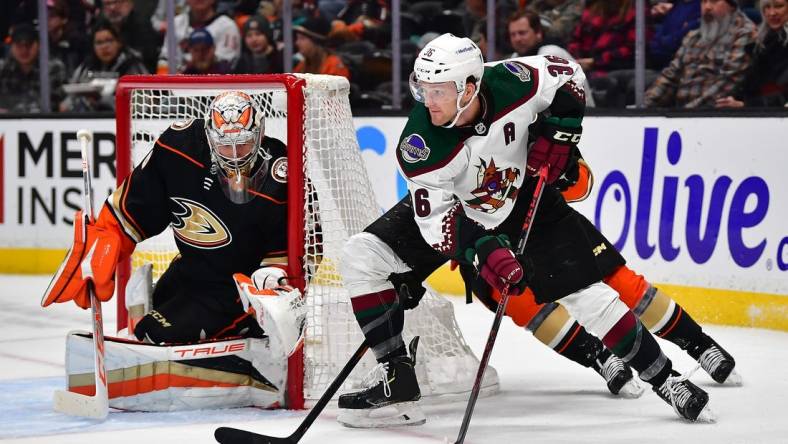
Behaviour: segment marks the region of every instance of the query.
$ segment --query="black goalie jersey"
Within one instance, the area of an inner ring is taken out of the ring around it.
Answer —
[[[258,268],[263,259],[285,256],[287,239],[286,231],[286,190],[287,168],[286,147],[281,141],[267,137],[263,137],[262,144],[272,157],[261,167],[266,169],[264,183],[254,192],[255,198],[244,204],[232,203],[224,194],[219,183],[217,167],[212,164],[202,119],[175,123],[161,135],[150,152],[123,183],[108,199],[108,205],[126,235],[136,243],[162,232],[167,226],[171,226],[181,258],[177,262],[177,267],[197,289],[202,283],[210,287],[232,285],[232,274],[238,272],[249,275]],[[264,162],[258,157],[257,164]]]

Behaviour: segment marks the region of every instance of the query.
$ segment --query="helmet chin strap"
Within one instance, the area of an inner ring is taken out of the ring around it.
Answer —
[[[454,117],[450,123],[446,125],[441,126],[445,128],[450,128],[454,127],[459,119],[461,114],[467,109],[476,98],[480,88],[476,87],[474,93],[468,102],[465,106],[460,106],[462,98],[462,94],[464,94],[465,90],[464,88],[461,94],[458,94],[456,103],[456,107],[457,111]]]

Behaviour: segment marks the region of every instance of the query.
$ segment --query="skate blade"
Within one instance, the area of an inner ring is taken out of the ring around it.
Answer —
[[[378,428],[420,425],[426,423],[426,417],[422,410],[416,402],[407,402],[373,409],[340,409],[337,419],[342,425],[352,428]]]
[[[740,374],[734,368],[723,383],[722,385],[727,386],[742,386],[743,384],[742,378]]]
[[[619,391],[618,396],[628,399],[635,399],[640,397],[644,393],[645,389],[644,385],[638,382],[636,378],[633,377]]]
[[[712,424],[717,422],[717,415],[711,410],[707,404],[700,413],[694,422],[704,423],[708,423]]]

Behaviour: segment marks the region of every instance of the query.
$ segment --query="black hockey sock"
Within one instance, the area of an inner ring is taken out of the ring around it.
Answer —
[[[397,292],[393,289],[352,297],[351,301],[354,313],[364,335],[367,339],[376,358],[380,362],[384,361],[389,356],[395,356],[405,354],[405,346],[401,335],[404,323],[404,311],[399,302]]]
[[[393,358],[407,355],[406,349],[404,343],[402,345],[391,352],[380,358],[376,360],[380,363],[392,361]]]
[[[664,327],[655,332],[656,336],[670,341],[687,351],[696,361],[701,354],[710,344],[710,339],[704,334],[700,325],[679,305],[675,304],[670,319],[666,322]]]
[[[652,385],[659,387],[668,377],[672,368],[672,362],[662,352],[653,336],[642,324],[632,312],[628,311],[613,327],[605,336],[602,341],[609,350],[629,364],[633,368],[638,371],[640,378]]]
[[[600,340],[586,331],[586,330],[575,321],[564,337],[554,348],[557,353],[585,367],[590,367],[594,365],[597,357],[604,347]]]

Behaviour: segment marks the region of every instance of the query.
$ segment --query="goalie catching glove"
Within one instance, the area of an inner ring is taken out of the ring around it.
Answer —
[[[538,127],[539,135],[529,149],[527,159],[527,173],[533,176],[537,174],[542,165],[549,164],[547,183],[551,184],[564,174],[570,160],[573,150],[579,142],[582,133],[581,118],[568,118],[548,117]]]
[[[124,249],[130,253],[134,245],[129,241],[124,242],[111,215],[104,206],[100,217],[92,224],[85,224],[85,218],[81,210],[77,212],[74,218],[74,242],[57,272],[50,283],[40,304],[45,308],[54,302],[61,303],[73,300],[80,308],[87,309],[91,304],[87,286],[88,280],[93,282],[96,296],[102,301],[108,301],[114,293],[114,276],[117,263]]]
[[[277,276],[281,273],[284,277],[284,271],[275,267],[264,267],[252,274],[255,280],[240,273],[233,275],[244,309],[254,317],[269,338],[271,349],[279,351],[289,357],[298,347],[303,338],[303,334],[306,317],[306,307],[298,289],[285,285],[268,288],[260,288],[255,284],[261,276]]]
[[[527,285],[524,269],[511,249],[511,245],[506,235],[495,236],[489,235],[482,237],[475,242],[474,248],[466,250],[465,258],[475,266],[480,276],[489,284],[502,293],[507,287],[509,294],[514,295],[522,293]]]

